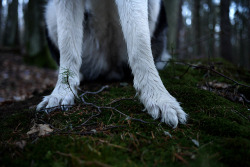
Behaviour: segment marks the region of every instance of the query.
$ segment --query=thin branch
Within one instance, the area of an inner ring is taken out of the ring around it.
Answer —
[[[181,62],[177,62],[175,63],[187,65],[189,66],[185,73],[184,72],[184,76],[188,71],[190,68],[191,67],[198,69],[201,69],[211,71],[231,81],[238,85],[250,88],[250,86],[245,84],[239,83],[239,82],[234,80],[227,76],[226,76],[223,74],[213,69],[212,66],[207,67],[202,65],[203,66],[199,65],[195,65],[187,63]]]
[[[80,132],[75,132],[71,131],[65,132],[58,131],[60,132],[56,132],[56,134],[69,135],[79,135],[81,136],[94,134],[107,131],[112,129],[119,128],[123,128],[128,127],[123,125],[119,125],[117,126],[110,126],[101,130],[97,131],[91,130],[92,131]]]
[[[100,106],[94,105],[96,104],[86,102],[83,97],[81,98],[82,102],[86,105],[89,105],[97,109],[101,112],[101,109],[110,109],[115,111],[124,116],[126,116],[127,121],[128,120],[132,120],[140,122],[149,124],[150,123],[154,123],[152,122],[147,122],[143,120],[139,119],[133,118],[120,111],[114,107]]]
[[[210,68],[211,71],[229,80],[237,84],[238,85],[250,88],[250,86],[245,84],[239,83],[239,82],[232,79],[219,72],[215,70]]]
[[[86,126],[88,122],[89,121],[98,116],[102,113],[99,111],[98,114],[93,115],[90,117],[84,122],[80,125],[77,126],[73,128],[74,130],[83,126]]]
[[[238,110],[231,109],[231,111],[237,114],[248,121],[250,121],[250,119],[248,118],[244,115],[237,111]]]
[[[69,153],[64,153],[57,151],[56,154],[66,157],[68,157],[77,161],[79,165],[80,163],[80,165],[93,166],[107,167],[111,167],[110,166],[101,162],[95,160],[93,161],[88,161],[82,160],[79,158]]]
[[[108,87],[110,86],[106,85],[104,86],[99,90],[95,92],[91,92],[87,91],[80,95],[79,97],[82,97],[86,95],[86,94],[90,94],[95,95],[100,93],[105,89],[110,88]]]
[[[71,127],[69,131],[65,131],[69,128],[67,127],[66,127],[62,129],[57,129],[51,125],[49,124],[54,130],[55,131],[51,134],[65,134],[84,135],[88,135],[96,133],[96,131],[95,131],[75,132],[75,130],[80,128],[84,126],[89,126],[88,122],[99,116],[102,112],[103,109],[109,109],[117,112],[122,115],[126,117],[126,120],[132,120],[148,124],[152,122],[147,122],[143,120],[139,119],[133,118],[127,115],[116,108],[118,106],[113,107],[109,106],[111,105],[124,100],[136,100],[133,98],[124,98],[115,100],[109,103],[105,106],[99,106],[93,103],[86,102],[84,98],[86,94],[90,94],[95,95],[101,93],[101,92],[110,87],[107,85],[105,86],[104,86],[99,90],[95,92],[91,92],[89,91],[82,93],[79,97],[78,95],[79,102],[83,104],[94,108],[97,109],[98,113],[96,114],[95,115],[93,111],[92,113],[93,114],[82,123],[81,124],[74,127]],[[53,107],[44,109],[40,110],[43,111],[47,113],[55,110],[58,109],[73,107],[75,105],[61,105]],[[65,80],[64,78],[65,84],[68,84],[70,89],[71,89],[69,82],[69,78],[70,74],[67,70],[64,74],[65,76]],[[109,127],[97,132],[107,131],[107,130],[119,127],[125,127],[123,126],[111,126],[113,127]],[[41,121],[43,122],[47,124],[45,121]]]
[[[135,101],[137,99],[133,98],[120,98],[122,99],[118,99],[111,101],[113,102],[111,102],[106,105],[111,105],[118,102],[127,100],[131,100]]]

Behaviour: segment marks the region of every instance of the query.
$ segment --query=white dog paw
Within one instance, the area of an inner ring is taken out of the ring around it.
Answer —
[[[178,123],[185,124],[187,120],[187,115],[183,110],[178,102],[173,98],[174,99],[168,100],[163,100],[155,101],[155,102],[148,105],[147,104],[147,109],[150,115],[155,119],[161,118],[161,121],[165,123],[174,128],[176,128],[178,124]]]
[[[70,92],[66,92],[68,93],[60,94],[52,94],[48,96],[45,96],[41,103],[38,104],[36,110],[39,111],[43,110],[48,113],[52,111],[57,108],[60,108],[64,110],[68,110],[69,107],[73,105],[74,105],[74,94]]]

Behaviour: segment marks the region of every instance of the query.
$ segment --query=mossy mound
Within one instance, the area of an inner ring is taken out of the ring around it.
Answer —
[[[233,85],[233,82],[215,74],[203,69],[197,69],[191,68],[187,70],[188,66],[175,64],[168,67],[160,73],[163,81],[169,92],[178,99],[184,110],[190,115],[187,125],[180,125],[175,130],[151,118],[146,112],[141,112],[144,108],[138,100],[134,99],[135,93],[131,82],[126,86],[119,83],[110,83],[109,88],[95,95],[85,95],[85,101],[100,106],[114,107],[128,116],[122,115],[114,109],[106,108],[100,114],[97,108],[92,105],[84,105],[80,103],[68,111],[55,110],[51,114],[37,113],[29,107],[36,104],[41,100],[41,96],[22,102],[2,106],[0,129],[1,148],[0,155],[0,166],[123,166],[212,166],[250,166],[250,141],[249,104],[243,101],[231,101],[211,91],[201,89],[201,86],[211,81],[221,82]],[[229,74],[232,79],[239,80],[247,85],[249,72],[230,66],[224,67],[222,64],[213,68],[224,74]],[[34,124],[49,124],[54,131],[52,134],[40,137],[36,134],[28,136],[27,133]],[[249,98],[250,89],[246,87],[233,86],[229,88],[235,90]],[[84,90],[93,91],[100,89],[101,85],[90,89],[87,84]],[[99,115],[90,120],[83,126],[79,126],[92,116],[97,114]],[[130,117],[146,121],[147,123],[130,119]]]

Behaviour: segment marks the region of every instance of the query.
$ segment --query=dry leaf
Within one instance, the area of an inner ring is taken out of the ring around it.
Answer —
[[[27,135],[31,135],[37,133],[38,133],[38,136],[43,136],[47,135],[52,132],[53,132],[53,128],[52,130],[48,124],[35,124],[31,129],[31,130],[27,132]]]
[[[164,132],[165,135],[170,137],[171,139],[172,137],[172,136],[169,132],[165,131]]]
[[[21,149],[22,149],[26,146],[27,142],[23,140],[21,141],[19,141],[14,144]]]
[[[194,139],[192,139],[192,141],[198,148],[199,146],[199,141],[198,141]]]
[[[232,85],[225,83],[218,82],[212,81],[214,82],[210,82],[208,83],[209,85],[210,86],[217,89],[225,89],[230,87]]]

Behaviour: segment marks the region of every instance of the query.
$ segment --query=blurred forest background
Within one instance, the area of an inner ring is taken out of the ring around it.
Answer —
[[[45,36],[44,7],[47,0],[0,0],[0,162],[0,167],[10,166],[104,166],[196,166],[219,167],[224,166],[235,167],[239,166],[250,167],[250,44],[250,0],[164,0],[167,11],[168,25],[168,50],[174,59],[166,69],[159,72],[163,82],[167,89],[180,103],[189,118],[186,125],[180,125],[175,129],[152,119],[146,112],[142,113],[145,109],[136,96],[137,94],[130,80],[108,83],[102,81],[85,83],[80,86],[81,92],[76,104],[67,113],[60,110],[68,106],[59,106],[45,110],[47,112],[34,112],[42,97],[49,94],[53,89],[57,81],[57,67],[50,55]],[[70,70],[65,70],[65,75],[70,75]],[[163,100],[158,100],[160,105]],[[48,115],[47,111],[51,111]]]
[[[168,44],[169,52],[176,56],[177,59],[188,59],[221,57],[232,62],[237,65],[245,67],[249,69],[250,65],[250,0],[164,0],[166,6],[169,26],[168,37]],[[55,67],[55,63],[46,64],[50,58],[45,37],[45,25],[43,17],[44,7],[46,0],[1,0],[0,7],[0,47],[2,50],[11,49],[15,49],[19,51],[24,55],[26,62],[43,67]]]

